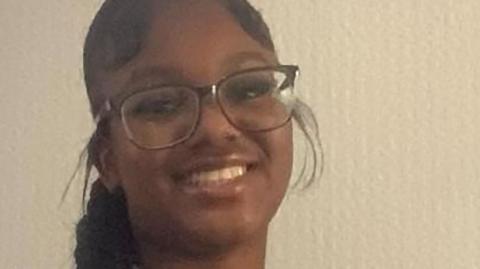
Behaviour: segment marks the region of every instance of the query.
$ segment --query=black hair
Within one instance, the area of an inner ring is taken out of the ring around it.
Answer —
[[[79,222],[76,229],[77,245],[74,253],[78,269],[131,269],[132,265],[138,263],[138,257],[131,229],[126,206],[125,196],[121,189],[117,189],[111,194],[100,181],[96,181],[92,186],[91,197],[88,203],[87,209],[87,213]]]
[[[92,112],[95,117],[106,98],[95,87],[99,73],[121,67],[136,56],[142,47],[145,36],[149,29],[152,15],[150,5],[152,1],[146,0],[106,0],[101,7],[94,19],[87,35],[84,48],[84,77]],[[135,265],[140,263],[130,225],[125,196],[122,190],[118,189],[111,193],[106,188],[98,179],[92,186],[86,211],[77,225],[76,230],[76,237],[77,243],[74,254],[77,269],[131,269]],[[292,115],[305,136],[311,152],[311,172],[306,175],[306,164],[301,170],[301,178],[305,179],[305,186],[310,185],[317,176],[323,172],[323,154],[318,133],[318,126],[311,109],[299,100]],[[218,0],[233,16],[234,18],[248,34],[263,46],[272,51],[276,51],[269,30],[260,13],[246,0]],[[82,154],[86,161],[83,201],[84,203],[88,183],[93,166],[98,165],[98,146],[101,140],[108,136],[108,131],[104,122],[100,122]],[[317,166],[320,156],[322,167]]]

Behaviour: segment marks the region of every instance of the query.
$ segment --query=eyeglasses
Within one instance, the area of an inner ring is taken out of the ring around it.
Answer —
[[[193,135],[199,123],[201,116],[201,99],[210,92],[230,124],[240,130],[252,132],[263,132],[279,128],[288,122],[291,118],[296,98],[293,91],[294,83],[299,71],[298,66],[288,65],[279,66],[248,69],[227,76],[213,85],[202,87],[197,87],[178,85],[158,85],[139,90],[125,97],[115,105],[109,98],[96,119],[97,124],[110,113],[114,112],[121,117],[122,124],[129,140],[139,147],[144,149],[155,150],[169,148],[185,141]]]

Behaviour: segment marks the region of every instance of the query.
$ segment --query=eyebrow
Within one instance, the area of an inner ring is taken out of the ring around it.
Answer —
[[[127,85],[133,85],[139,82],[152,80],[153,78],[157,79],[170,80],[180,80],[182,81],[186,79],[182,76],[182,72],[173,67],[169,67],[157,65],[153,65],[138,69],[133,71],[128,81]]]
[[[232,56],[225,59],[221,65],[222,70],[226,70],[227,74],[232,73],[241,69],[245,63],[250,62],[256,62],[267,65],[271,65],[271,60],[270,60],[263,54],[259,52],[255,51],[242,51],[244,52],[237,53]]]
[[[182,82],[189,81],[181,70],[174,67],[170,67],[158,65],[154,65],[137,69],[133,71],[126,85],[135,85],[136,83],[145,82],[157,83],[157,80],[165,80],[165,82]],[[225,70],[224,75],[227,75],[241,70],[244,64],[252,61],[267,65],[271,62],[271,61],[261,53],[256,51],[244,51],[235,54],[229,57],[222,62],[220,66],[220,70]]]

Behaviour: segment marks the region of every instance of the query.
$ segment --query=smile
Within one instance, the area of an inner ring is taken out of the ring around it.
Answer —
[[[185,183],[196,186],[201,187],[214,186],[226,184],[236,180],[242,176],[247,172],[247,165],[235,165],[237,166],[232,166],[214,170],[194,172],[188,178]]]
[[[172,178],[181,192],[192,195],[198,198],[211,200],[214,199],[222,199],[226,198],[230,199],[241,196],[248,189],[257,184],[255,179],[258,174],[257,170],[260,161],[255,157],[244,154],[233,153],[228,155],[207,155],[197,156],[186,161],[185,167],[178,167],[178,174],[173,174]]]

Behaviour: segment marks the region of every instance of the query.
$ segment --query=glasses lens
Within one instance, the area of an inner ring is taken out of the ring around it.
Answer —
[[[244,73],[232,77],[223,83],[219,89],[219,95],[220,103],[225,113],[232,123],[240,128],[253,131],[259,131],[278,127],[286,123],[290,118],[293,108],[295,100],[293,92],[293,83],[284,72],[273,70],[264,70]]]
[[[193,130],[198,114],[198,109],[199,103],[195,93],[187,88],[177,87],[164,87],[147,91],[132,95],[123,102],[121,110],[123,122],[130,138],[140,146],[148,148],[156,148],[165,147],[178,142],[188,137]]]

